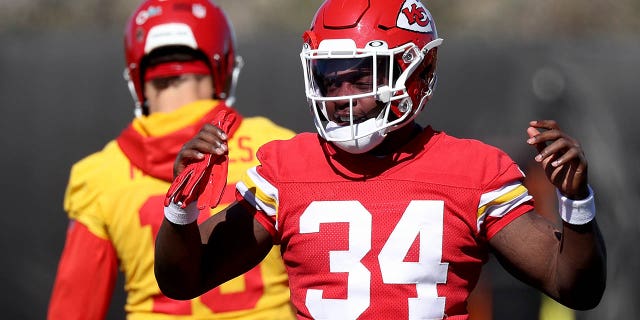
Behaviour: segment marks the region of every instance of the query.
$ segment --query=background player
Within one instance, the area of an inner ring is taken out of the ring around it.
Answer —
[[[233,90],[242,62],[236,51],[232,26],[220,8],[206,0],[159,1],[151,0],[142,3],[132,15],[125,30],[126,76],[136,104],[136,117],[123,132],[100,151],[90,155],[73,166],[65,196],[65,208],[71,220],[50,301],[48,319],[103,319],[107,312],[119,269],[124,273],[127,298],[125,308],[128,319],[292,319],[286,275],[277,247],[273,249],[263,262],[242,275],[192,301],[170,300],[159,291],[153,272],[154,239],[162,220],[163,199],[173,177],[173,163],[181,146],[198,131],[203,124],[212,120],[221,111],[236,112],[228,107],[234,100]],[[267,140],[289,138],[294,134],[262,117],[239,119],[233,126],[229,142],[230,154],[229,179],[231,188],[245,170],[257,164],[254,151]],[[228,203],[234,198],[231,190],[222,203]]]
[[[419,1],[369,1],[369,5],[347,0],[328,0],[321,6],[304,38],[302,56],[306,92],[319,134],[301,133],[291,140],[270,142],[259,149],[260,166],[250,169],[237,185],[238,202],[199,226],[194,223],[199,214],[191,203],[184,210],[175,202],[168,207],[156,243],[156,274],[163,292],[176,297],[193,297],[254,266],[274,244],[281,244],[289,276],[293,302],[301,319],[408,319],[467,319],[466,301],[491,250],[514,276],[573,309],[591,309],[599,303],[605,287],[605,247],[596,222],[593,195],[588,185],[587,163],[579,143],[562,131],[554,120],[530,121],[526,142],[537,150],[535,158],[557,190],[562,224],[557,225],[533,211],[533,200],[523,185],[524,175],[512,159],[502,151],[475,140],[455,138],[428,127],[417,126],[414,119],[434,93],[437,47],[441,44],[431,15]],[[215,126],[207,126],[184,147],[177,160],[184,165],[204,153],[223,154],[224,137]]]

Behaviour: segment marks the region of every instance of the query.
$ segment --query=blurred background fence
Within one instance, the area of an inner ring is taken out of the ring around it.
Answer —
[[[628,319],[640,314],[637,301],[640,297],[640,249],[640,216],[635,211],[640,192],[640,125],[640,0],[578,1],[435,0],[426,2],[436,19],[439,35],[445,39],[438,58],[439,83],[435,96],[418,120],[458,136],[476,138],[505,149],[524,167],[534,153],[524,144],[527,121],[536,118],[555,118],[584,145],[590,164],[591,183],[598,194],[598,216],[608,247],[608,287],[601,305],[592,311],[575,313],[577,319]],[[124,128],[133,115],[133,106],[121,73],[124,67],[122,32],[125,22],[138,1],[111,0],[0,0],[0,162],[4,213],[0,215],[0,250],[6,255],[0,266],[2,319],[43,319],[68,223],[61,203],[71,163],[100,148]],[[296,131],[314,131],[306,106],[299,59],[300,37],[321,1],[281,0],[218,0],[236,26],[239,52],[247,63],[240,77],[237,108],[246,115],[264,115]],[[120,283],[108,318],[123,319],[123,295]],[[510,277],[498,269],[491,271],[496,286],[514,287]],[[493,299],[497,308],[510,309],[509,300]]]

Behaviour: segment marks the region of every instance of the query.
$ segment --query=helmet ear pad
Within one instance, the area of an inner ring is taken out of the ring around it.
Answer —
[[[438,48],[434,48],[429,51],[425,57],[424,61],[421,63],[425,66],[420,70],[422,71],[418,74],[419,80],[423,83],[424,89],[418,94],[421,96],[426,94],[431,95],[428,91],[433,91],[435,84],[436,74],[437,56],[437,52]]]
[[[436,76],[437,48],[431,48],[426,54],[419,66],[407,80],[407,91],[411,98],[412,107],[414,115],[421,112],[427,102],[428,102],[432,95],[436,81]],[[399,106],[402,102],[394,103],[391,107],[391,113],[397,117],[401,117],[406,113],[406,109]],[[395,62],[397,64],[403,62]]]

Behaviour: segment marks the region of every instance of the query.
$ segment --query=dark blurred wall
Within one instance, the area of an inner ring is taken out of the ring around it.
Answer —
[[[504,149],[523,165],[534,154],[525,144],[527,120],[554,117],[584,144],[590,163],[591,182],[598,194],[598,217],[607,241],[609,253],[609,285],[602,304],[593,311],[577,314],[582,319],[626,319],[628,315],[640,314],[638,298],[640,258],[634,244],[638,239],[640,220],[634,209],[640,189],[640,170],[635,158],[639,155],[638,88],[640,81],[640,44],[634,40],[618,42],[586,39],[569,42],[525,43],[492,43],[460,38],[447,38],[439,52],[439,83],[434,97],[418,120],[458,136],[481,139]],[[62,201],[70,166],[82,157],[99,149],[122,130],[132,117],[133,105],[122,76],[123,62],[121,30],[81,30],[70,33],[47,32],[14,34],[0,33],[0,104],[2,111],[0,130],[2,185],[5,212],[1,216],[0,250],[5,254],[0,270],[3,293],[0,305],[4,319],[43,319],[62,247],[67,223]],[[299,57],[299,33],[279,33],[276,37],[264,35],[239,40],[239,53],[244,57],[245,67],[239,79],[237,108],[246,115],[266,115],[278,123],[298,131],[314,131],[305,100]],[[119,286],[110,319],[122,319],[123,294]],[[507,309],[509,301],[502,301],[502,306]]]

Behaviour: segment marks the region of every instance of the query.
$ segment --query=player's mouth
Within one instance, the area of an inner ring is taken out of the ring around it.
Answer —
[[[334,122],[339,125],[341,126],[350,125],[351,123],[351,118],[349,114],[345,114],[339,115],[341,114],[335,114],[334,117]],[[353,120],[353,124],[357,124],[365,121],[369,118],[365,116],[361,117],[358,117],[354,116]]]

